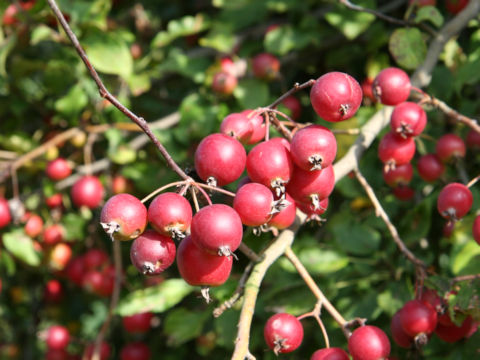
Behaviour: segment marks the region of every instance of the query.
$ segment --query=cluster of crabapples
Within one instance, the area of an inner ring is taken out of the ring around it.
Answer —
[[[421,134],[427,123],[427,115],[421,106],[417,103],[408,101],[412,87],[408,76],[404,71],[397,68],[388,68],[383,70],[378,74],[373,83],[373,93],[383,104],[395,106],[390,119],[390,131],[381,139],[378,149],[378,156],[384,164],[383,177],[386,183],[391,186],[396,197],[402,200],[410,200],[416,193],[408,185],[412,179],[414,171],[411,162],[416,152],[415,137]],[[428,153],[419,157],[416,165],[419,176],[426,182],[431,183],[440,179],[445,172],[445,166],[465,157],[467,147],[463,139],[454,133],[446,133],[437,140],[434,153]],[[469,186],[456,182],[452,182],[443,187],[437,199],[437,208],[441,216],[447,220],[447,228],[466,215],[472,207],[473,199]],[[471,129],[466,138],[469,147],[473,149],[478,148],[480,143],[480,134]],[[480,245],[480,216],[474,221],[473,232],[474,238]]]

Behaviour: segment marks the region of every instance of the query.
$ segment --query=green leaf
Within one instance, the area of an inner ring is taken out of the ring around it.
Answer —
[[[168,338],[168,345],[176,347],[200,335],[202,331],[205,322],[209,317],[209,313],[205,311],[203,312],[193,312],[184,308],[180,308],[169,312],[165,319],[164,327],[164,331]]]
[[[461,275],[471,273],[480,273],[480,247],[477,243],[473,241],[468,241],[456,254],[452,255],[450,265],[451,270],[454,275]]]
[[[150,90],[151,86],[151,80],[149,75],[145,73],[141,74],[139,74],[133,73],[127,80],[127,82],[133,95],[138,96]]]
[[[127,145],[120,145],[120,146],[111,151],[108,151],[108,155],[111,160],[115,163],[121,165],[125,165],[134,162],[136,159],[137,152],[133,149],[131,148]]]
[[[367,255],[371,254],[379,248],[381,236],[379,232],[369,226],[351,221],[345,214],[341,215],[336,214],[329,222],[329,226],[331,226],[336,240],[341,247],[350,253],[361,255]]]
[[[414,19],[414,22],[419,23],[423,21],[428,21],[430,22],[437,27],[441,27],[444,21],[444,19],[439,9],[433,6],[426,6],[419,8]]]
[[[354,39],[367,30],[370,25],[375,19],[374,15],[364,12],[353,11],[341,5],[336,5],[336,9],[329,12],[325,15],[325,18],[328,23],[342,32],[347,39],[352,40]],[[359,5],[369,8],[374,8],[374,1],[369,0],[355,2]]]
[[[155,48],[163,47],[167,45],[177,38],[194,34],[201,32],[209,28],[210,22],[207,17],[203,14],[199,13],[194,16],[189,15],[178,19],[169,21],[166,31],[162,31],[158,33],[152,41],[151,46]]]
[[[250,107],[250,109],[265,105],[268,101],[269,96],[269,92],[268,85],[264,82],[254,79],[247,79],[240,81],[234,91],[234,97],[238,100],[242,107],[246,109]]]
[[[5,248],[13,255],[20,260],[32,266],[36,266],[40,265],[41,259],[40,255],[34,248],[33,244],[33,240],[29,237],[20,229],[16,229],[3,235],[3,243]]]
[[[394,31],[391,36],[389,42],[389,49],[396,62],[403,68],[412,70],[417,68],[424,60],[427,51],[427,47],[420,30],[416,28],[399,28]]]
[[[317,247],[308,247],[301,250],[298,254],[300,260],[308,270],[310,274],[315,275],[327,274],[335,272],[342,269],[347,266],[349,261],[347,257],[340,254],[332,250],[326,250]],[[295,270],[289,261],[281,262],[281,266],[291,271],[295,272]]]
[[[0,257],[1,261],[0,262],[0,266],[4,268],[7,274],[7,275],[11,276],[15,274],[16,270],[15,262],[11,255],[4,251],[0,253]]]
[[[201,83],[205,80],[205,76],[207,68],[212,64],[210,59],[198,57],[199,58],[191,58],[185,54],[180,49],[174,48],[169,53],[167,58],[162,63],[158,68],[158,73],[169,72],[175,72],[180,74],[186,77],[190,78],[197,83]]]
[[[220,52],[228,53],[232,52],[235,44],[235,35],[233,31],[230,26],[221,26],[209,32],[207,36],[203,37],[198,41],[201,46],[212,48]]]
[[[62,224],[66,231],[65,239],[71,241],[84,239],[86,235],[85,233],[87,221],[83,217],[76,213],[68,213],[62,217]]]
[[[281,56],[286,54],[290,51],[294,49],[300,49],[304,47],[308,44],[313,40],[310,34],[306,33],[304,34],[298,31],[290,25],[286,25],[273,30],[267,33],[264,40],[264,45],[266,50],[271,53],[276,54]]]
[[[133,70],[133,60],[128,46],[124,38],[115,32],[104,32],[99,30],[95,30],[88,33],[83,40],[83,43],[87,54],[92,64],[100,72],[122,76],[127,79]]]
[[[10,52],[14,47],[17,39],[14,33],[13,35],[3,40],[0,44],[0,76],[7,76],[6,67],[6,61],[8,56]]]
[[[189,285],[182,279],[169,279],[156,286],[131,292],[124,298],[120,302],[116,309],[116,313],[122,316],[132,315],[141,312],[149,311],[156,312],[162,312],[168,310],[178,303],[185,297],[195,289],[195,288]]]
[[[81,84],[77,84],[72,86],[66,95],[62,97],[55,102],[55,110],[68,117],[73,117],[79,114],[84,108],[88,103],[88,97],[85,92]]]

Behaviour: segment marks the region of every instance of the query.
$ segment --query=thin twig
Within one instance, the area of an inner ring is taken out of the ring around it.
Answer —
[[[266,107],[274,109],[276,107],[281,103],[288,97],[299,91],[312,86],[315,84],[316,80],[312,79],[302,84],[296,83],[295,83],[293,87],[288,91],[281,96],[272,103]]]
[[[410,262],[418,269],[423,273],[425,272],[426,266],[424,262],[416,257],[407,247],[400,237],[396,228],[389,219],[388,215],[383,208],[375,194],[374,191],[363,175],[360,172],[358,168],[354,170],[355,175],[367,194],[375,209],[376,215],[382,219],[386,225],[394,241],[397,245],[399,249]]]
[[[478,180],[480,180],[480,175],[477,175],[477,176],[468,182],[467,186],[468,188],[472,187],[475,183],[477,183]]]
[[[456,277],[451,279],[450,282],[452,284],[459,282],[466,281],[470,281],[478,279],[480,279],[480,274],[470,274],[472,275],[468,275],[458,276]]]
[[[262,256],[260,256],[254,251],[250,248],[244,243],[242,242],[239,246],[239,250],[252,261],[256,263],[260,262],[262,260]]]
[[[148,124],[142,117],[139,117],[127,108],[115,97],[107,90],[95,69],[90,62],[84,50],[80,44],[76,36],[71,29],[57,5],[55,0],[46,0],[60,22],[63,28],[88,70],[92,78],[95,82],[98,88],[101,97],[108,100],[124,114],[140,127],[155,145],[167,163],[167,165],[179,175],[182,179],[186,180],[190,178],[176,163],[163,145],[153,133]]]
[[[314,317],[318,324],[321,329],[324,339],[325,343],[325,347],[328,348],[330,347],[329,337],[324,324],[322,320],[321,319],[321,314],[322,302],[320,299],[316,304],[313,310],[309,312],[297,317],[298,320],[305,319],[303,318],[310,317]]]
[[[114,311],[117,306],[120,294],[121,285],[122,281],[122,263],[120,241],[114,239],[113,244],[113,250],[115,273],[115,277],[113,290],[110,302],[108,314],[95,340],[95,345],[92,360],[100,360],[100,355],[101,345],[104,339],[107,332],[113,316]]]
[[[150,199],[155,196],[159,193],[171,187],[181,186],[186,184],[186,181],[179,181],[171,183],[170,183],[155,190],[146,196],[140,201],[143,203],[144,203]]]

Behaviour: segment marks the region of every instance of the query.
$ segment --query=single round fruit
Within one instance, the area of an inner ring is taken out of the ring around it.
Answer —
[[[1,197],[0,198],[0,228],[2,228],[6,226],[10,223],[12,219],[11,214],[9,208],[8,202],[5,198]]]
[[[282,103],[290,112],[290,117],[295,121],[299,119],[301,115],[302,111],[302,106],[300,102],[295,96],[292,95],[287,97],[282,101]]]
[[[52,161],[51,161],[47,164],[46,171],[47,176],[51,179],[57,181],[67,178],[72,172],[72,170],[68,162],[68,161],[63,158],[58,158]]]
[[[436,154],[439,159],[444,163],[449,161],[455,158],[464,158],[466,153],[466,147],[464,141],[458,136],[454,134],[446,134],[438,139],[436,146]]]
[[[77,256],[70,260],[65,270],[66,275],[70,281],[79,286],[82,286],[83,280],[83,276],[85,272],[85,268],[84,257],[82,256]]]
[[[252,129],[252,133],[248,141],[249,145],[255,144],[259,142],[265,138],[266,131],[266,127],[264,121],[263,116],[257,113],[255,110],[248,109],[241,112],[241,114],[245,115],[249,121],[251,125]]]
[[[143,333],[148,332],[151,328],[151,321],[153,317],[153,312],[142,312],[144,313],[139,313],[128,316],[124,316],[122,319],[123,326],[127,332],[132,333]]]
[[[147,224],[147,210],[144,204],[137,198],[129,194],[117,194],[110,198],[105,204],[102,209],[100,217],[100,222],[104,230],[115,240],[130,240],[139,236],[144,230]]]
[[[36,237],[42,233],[44,223],[42,218],[38,215],[37,214],[33,214],[28,217],[28,218],[25,224],[24,229],[25,233],[29,236],[33,238]]]
[[[180,242],[177,253],[177,266],[181,276],[187,283],[193,286],[218,286],[223,284],[228,278],[230,274],[233,262],[233,256],[221,256],[213,255],[202,250],[195,245],[189,235]]]
[[[279,313],[270,317],[264,327],[264,337],[267,344],[270,349],[274,350],[275,354],[282,353],[288,353],[294,351],[301,345],[304,333],[302,323],[294,316],[287,313]]]
[[[91,209],[98,207],[103,199],[104,195],[104,189],[102,184],[98,178],[94,176],[88,175],[79,179],[73,186],[71,190],[71,195],[74,205],[78,207],[85,206]]]
[[[268,80],[272,80],[278,77],[280,68],[280,62],[276,57],[271,54],[267,53],[262,53],[255,56],[252,61],[252,67],[254,75],[258,78]]]
[[[458,341],[466,336],[471,328],[473,321],[472,316],[467,316],[462,323],[458,326],[453,323],[450,319],[448,313],[439,316],[439,321],[435,330],[435,334],[441,339],[446,342],[453,343]],[[448,324],[444,319],[445,317],[448,318]]]
[[[62,270],[66,267],[70,260],[72,256],[72,250],[69,244],[63,243],[55,244],[48,254],[49,256],[48,263],[49,267],[55,270]]]
[[[424,181],[430,182],[434,182],[442,176],[445,171],[445,167],[435,154],[425,154],[418,159],[417,164],[417,169],[420,176]]]
[[[243,232],[242,221],[238,213],[232,207],[222,204],[214,204],[201,208],[193,217],[191,227],[191,238],[195,245],[204,251],[219,255],[230,256],[239,246],[242,240]],[[239,189],[239,191],[246,187],[248,184]]]
[[[50,208],[54,208],[59,207],[62,205],[63,201],[62,196],[60,193],[57,193],[50,196],[45,199],[46,205]]]
[[[472,129],[467,133],[466,139],[466,143],[467,147],[473,150],[479,150],[480,148],[480,133]]]
[[[480,245],[480,215],[477,215],[474,220],[472,230],[473,236],[476,242]]]
[[[382,174],[383,174],[383,178],[387,185],[394,188],[400,185],[408,185],[413,177],[413,166],[409,163],[397,166],[393,169],[385,169],[384,167]]]
[[[122,349],[120,353],[120,360],[149,360],[151,357],[151,352],[149,348],[145,343],[141,342],[133,342],[125,345]]]
[[[382,104],[389,105],[397,105],[407,100],[409,96],[411,88],[411,85],[409,77],[402,69],[391,67],[382,70],[376,77],[373,84],[373,91],[375,96]]]
[[[175,259],[176,251],[176,246],[172,239],[153,230],[148,230],[134,240],[130,249],[130,258],[133,265],[141,272],[146,275],[158,275],[172,265]]]
[[[418,104],[411,102],[403,102],[395,107],[391,115],[390,125],[393,132],[403,137],[407,137],[418,136],[425,128],[427,121],[427,117],[425,111]]]
[[[332,348],[328,348],[320,349],[314,352],[311,357],[310,360],[349,360],[350,358],[347,352],[340,348],[334,347],[330,347]]]
[[[373,93],[373,87],[372,87],[374,79],[369,77],[363,80],[361,84],[362,92],[363,92],[364,102],[367,104],[375,103],[376,99]]]
[[[390,343],[388,337],[381,329],[375,326],[365,325],[354,330],[348,341],[348,347],[350,354],[353,358],[353,360],[375,360],[386,359],[390,353]]]
[[[52,325],[48,330],[46,334],[46,344],[49,349],[65,349],[70,341],[70,336],[69,332],[66,327],[58,325]]]
[[[287,193],[285,193],[285,199],[288,205],[279,212],[275,214],[271,218],[267,223],[270,226],[276,227],[276,228],[281,230],[290,227],[294,223],[296,216],[296,207],[295,200]]]
[[[328,129],[320,125],[311,125],[297,131],[292,138],[290,145],[290,153],[295,164],[300,168],[309,171],[320,170],[331,165],[335,158],[337,150],[337,143],[334,134]]]
[[[358,82],[348,74],[340,72],[329,72],[318,78],[312,88],[310,94],[310,99],[315,112],[323,119],[330,122],[336,122],[345,120],[351,118],[357,111],[362,101],[363,96],[361,88]]]
[[[233,207],[240,217],[243,224],[249,226],[259,226],[264,224],[271,218],[274,207],[274,198],[270,189],[263,185],[258,183],[248,183],[241,187],[237,192],[234,199]]]
[[[468,187],[460,183],[450,183],[443,188],[440,193],[437,200],[437,208],[441,216],[449,220],[458,220],[468,213],[473,203],[473,197],[471,192]]]
[[[108,263],[109,262],[109,258],[108,254],[104,251],[100,249],[96,248],[90,248],[83,256],[83,261],[85,268],[89,270],[92,269],[97,269],[105,267]]]
[[[295,200],[297,202],[305,204],[311,204],[314,210],[320,209],[320,201],[328,197],[333,190],[335,183],[335,178],[333,168],[333,166],[329,166],[321,170],[313,171],[306,171],[296,167],[293,172],[292,177],[287,186],[287,191]]]
[[[413,342],[413,338],[406,333],[403,329],[401,322],[401,309],[394,314],[391,320],[390,329],[393,340],[401,347],[406,348],[410,348]]]
[[[408,138],[404,139],[397,136],[393,133],[389,132],[382,138],[379,144],[378,151],[378,155],[381,161],[389,167],[393,167],[404,164],[409,163],[412,159],[415,153],[416,148],[415,143],[413,138]]]
[[[243,144],[247,144],[251,137],[253,133],[253,128],[252,124],[247,116],[243,113],[231,113],[224,118],[220,126],[220,132],[223,134],[228,135],[235,138]]]
[[[110,358],[111,350],[110,345],[107,343],[103,341],[100,345],[100,356],[99,360],[107,360]],[[93,354],[95,348],[95,344],[90,344],[86,347],[84,357],[82,360],[92,360]]]
[[[252,181],[260,183],[274,190],[279,189],[279,193],[283,193],[285,184],[289,182],[293,171],[293,163],[288,149],[279,142],[272,139],[258,144],[248,154],[246,165],[248,174]]]
[[[311,203],[306,203],[296,202],[296,206],[304,213],[307,215],[307,219],[312,220],[317,220],[321,221],[320,215],[324,214],[326,211],[328,207],[329,202],[329,198],[328,197],[321,200],[317,209],[315,209],[313,204]]]
[[[163,235],[167,236],[171,236],[175,238],[182,238],[184,233],[187,231],[190,226],[192,219],[192,209],[188,200],[184,197],[176,193],[171,192],[167,192],[156,196],[149,206],[148,211],[148,220],[154,229]]]
[[[227,95],[231,95],[235,89],[238,83],[237,77],[230,73],[221,71],[216,73],[213,77],[212,84],[212,88],[216,93]]]
[[[403,329],[408,336],[415,337],[419,334],[424,334],[429,335],[434,331],[437,324],[437,312],[430,304],[419,300],[411,300],[404,304],[404,305],[400,311],[400,322]]]
[[[246,158],[246,154],[245,150],[239,141],[224,134],[217,133],[206,136],[200,143],[196,150],[194,160],[196,172],[201,179],[205,181],[215,180],[216,186],[224,186],[238,179],[241,175],[245,168]]]
[[[419,299],[420,300],[427,303],[431,305],[433,309],[434,309],[439,313],[443,311],[445,306],[445,302],[444,301],[438,294],[435,290],[427,288],[423,288],[423,290]]]
[[[133,185],[131,181],[125,177],[121,175],[117,175],[113,177],[112,182],[112,191],[114,194],[129,193],[133,191]]]
[[[47,351],[45,354],[44,360],[69,360],[71,359],[71,355],[64,349],[47,349]]]
[[[44,298],[46,302],[51,303],[59,303],[63,298],[64,292],[63,294],[63,289],[61,284],[58,280],[52,279],[47,282],[45,286],[44,293]]]
[[[468,5],[469,1],[470,0],[445,0],[445,4],[447,11],[454,15],[458,14],[461,11]]]
[[[62,225],[58,224],[54,224],[45,228],[43,232],[43,243],[47,245],[53,245],[63,241],[64,237],[65,230]]]
[[[393,189],[393,193],[396,198],[401,201],[408,201],[412,199],[415,195],[415,190],[410,187],[406,185],[401,184],[399,185]]]

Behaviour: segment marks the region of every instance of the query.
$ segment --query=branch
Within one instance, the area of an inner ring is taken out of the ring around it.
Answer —
[[[295,235],[299,228],[304,222],[306,218],[304,214],[298,211],[295,223],[288,229],[284,230],[272,244],[265,250],[263,260],[255,265],[250,276],[245,285],[244,296],[238,327],[237,337],[235,343],[235,349],[231,360],[244,360],[249,354],[248,345],[249,347],[250,330],[256,302],[260,286],[267,270],[285,251],[293,242]]]
[[[426,57],[422,65],[419,66],[411,77],[411,81],[414,86],[423,87],[429,84],[431,80],[431,73],[437,62],[440,54],[442,52],[445,45],[449,40],[467,26],[468,22],[476,17],[480,11],[480,0],[470,0],[466,8],[446,24],[445,24],[432,41],[429,46]]]
[[[84,50],[80,44],[76,36],[71,29],[57,5],[55,0],[47,0],[48,3],[55,15],[59,20],[62,26],[75,48],[97,86],[101,97],[108,100],[124,114],[140,127],[155,145],[166,161],[169,167],[177,173],[182,179],[186,180],[190,178],[175,162],[164,146],[152,132],[147,122],[141,117],[139,117],[127,108],[107,90],[95,69],[90,62]]]
[[[396,228],[392,223],[389,218],[387,214],[380,203],[374,192],[374,191],[365,178],[360,172],[359,169],[355,169],[354,172],[358,180],[364,189],[371,201],[374,206],[376,213],[376,215],[382,219],[386,225],[394,241],[397,245],[399,249],[409,261],[413,263],[416,268],[421,274],[425,274],[426,267],[425,263],[419,259],[407,248],[405,244],[401,239]]]
[[[478,279],[480,279],[480,274],[470,274],[472,275],[468,275],[458,276],[456,277],[451,279],[450,282],[452,285],[458,282],[466,281],[470,281]]]

